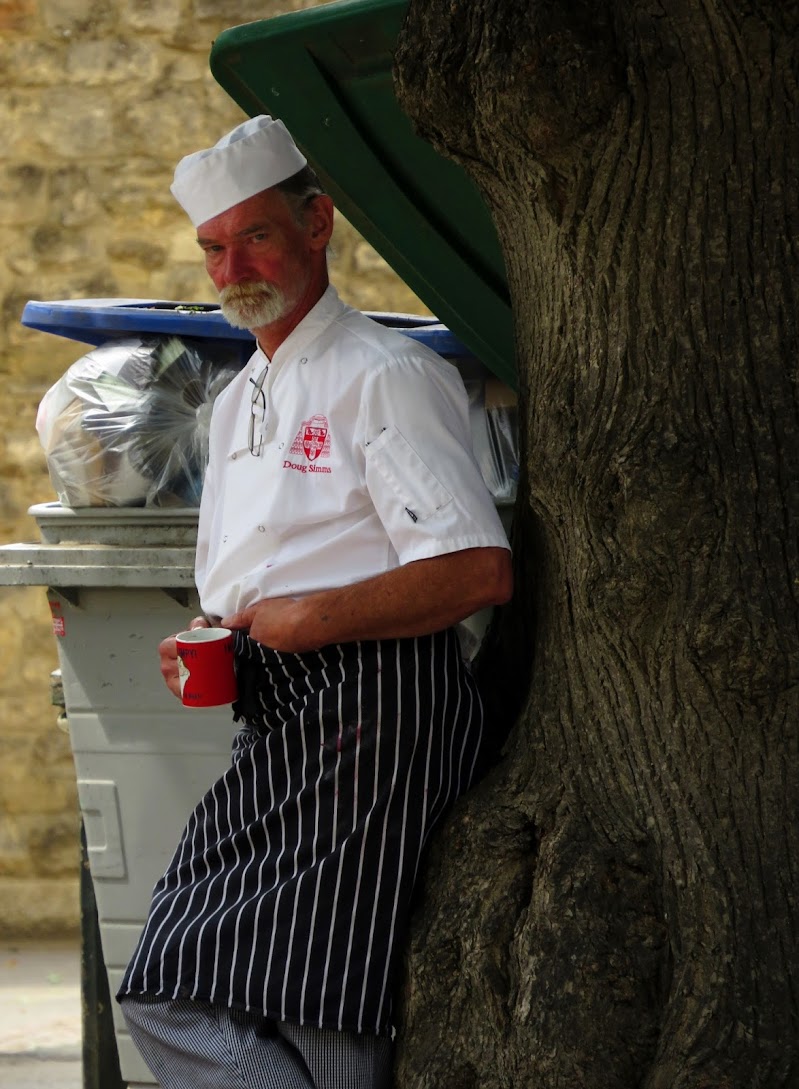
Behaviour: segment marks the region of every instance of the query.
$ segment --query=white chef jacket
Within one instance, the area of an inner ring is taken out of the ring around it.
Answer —
[[[210,433],[209,460],[201,501],[195,575],[204,612],[225,617],[270,596],[297,596],[352,584],[412,561],[475,547],[509,547],[507,538],[473,455],[466,393],[457,368],[408,336],[383,327],[342,302],[332,286],[278,348],[270,362],[259,349],[214,403]],[[265,411],[256,406],[256,439],[263,439],[259,457],[251,454],[247,443],[255,385],[268,363],[263,389]]]

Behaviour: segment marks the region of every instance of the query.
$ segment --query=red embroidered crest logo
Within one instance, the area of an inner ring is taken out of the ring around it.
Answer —
[[[317,414],[302,423],[289,452],[293,455],[304,453],[307,459],[312,462],[321,457],[326,458],[330,456],[330,438],[327,417]]]

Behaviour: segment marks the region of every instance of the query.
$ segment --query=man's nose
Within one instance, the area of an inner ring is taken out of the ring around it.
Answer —
[[[231,246],[225,252],[222,265],[222,271],[225,282],[231,284],[239,283],[244,281],[256,279],[254,272],[246,254],[240,248]]]

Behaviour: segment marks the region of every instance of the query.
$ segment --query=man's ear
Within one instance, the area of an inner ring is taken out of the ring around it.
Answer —
[[[332,235],[334,223],[334,207],[332,199],[326,194],[320,194],[314,197],[306,213],[309,240],[312,250],[326,249]]]

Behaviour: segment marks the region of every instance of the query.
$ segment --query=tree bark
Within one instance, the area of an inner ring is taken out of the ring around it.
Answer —
[[[799,420],[797,316],[799,273],[799,4],[743,0],[412,0],[397,54],[397,94],[422,134],[471,173],[492,212],[505,258],[516,328],[524,470],[513,542],[520,589],[503,619],[495,658],[517,682],[491,710],[498,733],[517,718],[498,765],[449,820],[431,852],[407,962],[397,1083],[403,1089],[461,1089],[530,1086],[536,1089],[767,1089],[799,1085],[799,834],[798,713],[799,695]]]

